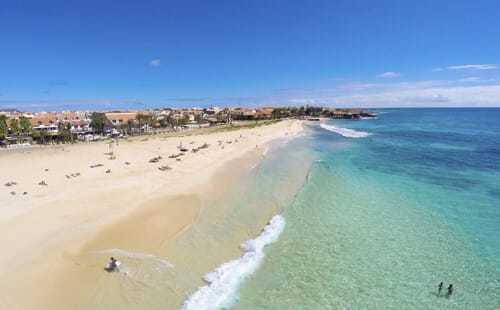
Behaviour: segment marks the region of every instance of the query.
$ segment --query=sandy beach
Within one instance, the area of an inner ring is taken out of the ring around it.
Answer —
[[[57,146],[0,153],[0,244],[3,250],[0,256],[0,309],[65,309],[77,305],[85,310],[85,300],[102,294],[89,289],[106,274],[102,270],[105,263],[102,259],[114,255],[128,256],[118,251],[126,251],[152,259],[150,263],[167,268],[175,268],[175,261],[184,259],[178,255],[201,255],[205,253],[168,252],[168,261],[163,259],[166,255],[162,249],[173,248],[168,244],[196,225],[197,219],[202,215],[206,196],[210,194],[213,200],[239,178],[243,177],[262,156],[266,149],[277,139],[293,137],[302,131],[303,125],[298,121],[284,121],[270,125],[236,130],[172,137],[152,136],[118,141],[110,146],[108,142]],[[196,267],[202,273],[223,262],[208,258],[206,263]],[[237,253],[236,249],[222,250],[218,258]],[[184,155],[174,159],[168,156],[180,153],[179,145],[188,150]],[[180,297],[185,286],[177,287]],[[109,252],[91,256],[103,249]],[[193,153],[192,148],[200,148]]]

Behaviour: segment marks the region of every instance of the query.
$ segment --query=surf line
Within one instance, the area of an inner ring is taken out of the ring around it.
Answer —
[[[183,310],[201,309],[206,310],[214,310],[229,305],[234,301],[234,297],[240,285],[245,278],[255,272],[265,257],[264,248],[268,245],[276,241],[282,232],[285,226],[285,220],[283,216],[278,214],[272,218],[257,238],[245,241],[240,246],[244,253],[240,258],[224,263],[204,276],[203,279],[207,284],[201,287],[186,299],[181,308]]]
[[[362,131],[358,131],[351,129],[344,128],[331,125],[324,124],[320,124],[320,127],[324,129],[338,134],[348,138],[362,138],[367,137],[371,135],[371,133],[366,132]]]

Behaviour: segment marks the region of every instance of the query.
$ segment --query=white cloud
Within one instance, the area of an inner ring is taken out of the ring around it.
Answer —
[[[403,107],[407,106],[418,107],[453,107],[476,106],[482,106],[487,107],[500,106],[500,85],[488,85],[486,86],[466,86],[444,87],[439,87],[424,89],[391,90],[372,94],[360,94],[341,96],[333,98],[333,102],[338,105],[346,105],[368,107]]]
[[[373,89],[386,87],[389,84],[379,83],[369,83],[357,82],[354,82],[345,84],[339,86],[339,89],[344,90],[358,91],[363,90]]]
[[[336,89],[338,94],[338,90],[345,91],[358,91],[356,92],[365,91],[372,91],[386,89],[420,89],[441,86],[446,86],[455,83],[455,81],[447,80],[424,80],[426,81],[408,82],[386,83],[367,83],[357,82],[349,83],[341,85]]]
[[[379,78],[393,78],[400,77],[401,75],[401,74],[397,72],[393,72],[389,71],[390,72],[385,72],[378,75],[376,76]]]
[[[469,64],[467,65],[462,65],[448,66],[447,69],[452,70],[488,70],[497,69],[497,65],[495,64]]]
[[[159,59],[154,59],[150,61],[149,64],[150,66],[157,67],[161,65],[161,60]]]
[[[483,79],[479,77],[471,76],[473,77],[469,77],[463,78],[458,80],[458,82],[469,83],[486,83],[493,82],[496,80],[494,79]]]
[[[289,102],[296,105],[313,105],[318,103],[318,99],[290,99]]]
[[[481,80],[481,78],[477,77],[467,77],[465,78],[459,79],[459,82],[480,82]]]
[[[483,79],[475,77],[469,77],[464,79],[454,80],[432,80],[412,82],[362,84],[348,84],[327,91],[323,90],[313,90],[300,94],[289,94],[279,98],[274,98],[276,102],[288,102],[292,104],[307,104],[328,105],[342,107],[468,107],[472,106],[493,107],[500,107],[500,84],[478,85],[478,83],[491,83],[493,79]]]

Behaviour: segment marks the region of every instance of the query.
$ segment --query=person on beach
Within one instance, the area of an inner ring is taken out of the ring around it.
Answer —
[[[110,260],[108,267],[108,270],[112,272],[113,271],[118,271],[118,267],[116,259],[113,257],[111,257]]]
[[[453,284],[450,284],[448,287],[447,292],[447,296],[448,298],[452,295],[453,291]]]
[[[443,286],[443,282],[439,282],[441,283],[438,285],[438,296],[440,296],[442,291]]]

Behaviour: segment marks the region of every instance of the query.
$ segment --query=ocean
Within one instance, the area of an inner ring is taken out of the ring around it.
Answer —
[[[311,122],[305,135],[292,141],[285,147],[270,153],[260,166],[255,187],[274,197],[279,197],[281,189],[271,185],[277,180],[286,185],[286,174],[307,166],[307,173],[302,174],[302,182],[290,199],[280,200],[277,212],[260,235],[242,244],[242,256],[215,269],[205,277],[206,285],[190,295],[183,305],[184,309],[489,309],[500,309],[500,109],[379,109],[377,119],[361,120],[330,120],[322,125]],[[448,284],[453,284],[453,295],[446,296]],[[443,292],[438,294],[439,282],[444,282]]]

